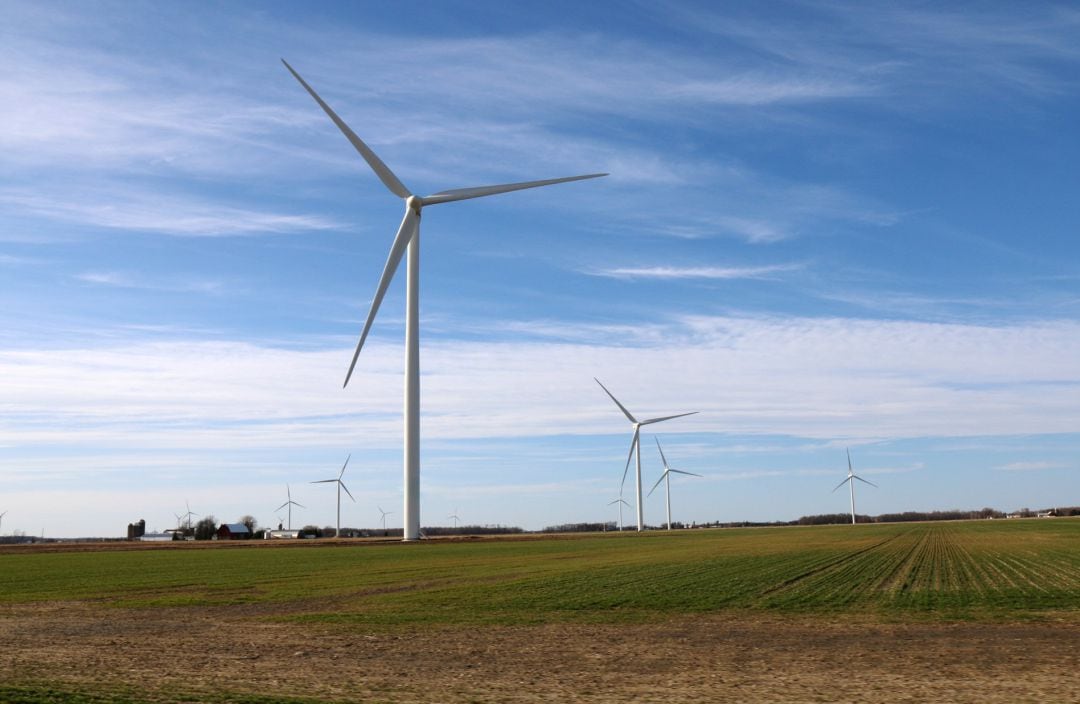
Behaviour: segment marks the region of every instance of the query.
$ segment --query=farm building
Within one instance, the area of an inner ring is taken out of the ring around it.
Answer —
[[[235,523],[233,524],[222,524],[219,528],[216,534],[216,538],[220,540],[226,540],[247,539],[251,537],[251,533],[245,524]]]
[[[264,534],[264,538],[269,539],[297,539],[300,535],[300,530],[291,530],[277,529],[275,530],[267,530]]]
[[[176,539],[173,532],[165,532],[161,533],[145,533],[137,539],[144,542],[170,542]]]

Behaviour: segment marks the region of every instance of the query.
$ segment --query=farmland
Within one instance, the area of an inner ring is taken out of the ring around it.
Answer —
[[[315,544],[51,550],[10,549],[0,555],[0,635],[9,644],[0,673],[0,700],[41,699],[100,701],[242,701],[247,697],[324,701],[640,700],[662,653],[667,688],[685,701],[704,700],[735,681],[744,697],[767,683],[737,677],[753,652],[795,679],[828,681],[833,656],[888,657],[881,665],[977,667],[985,673],[1022,664],[1023,677],[1042,677],[1030,686],[1062,693],[1080,643],[1080,520],[1060,519],[611,534],[574,537],[428,541],[420,544],[346,542]],[[308,657],[340,676],[340,682],[312,675]],[[553,669],[563,672],[558,689],[535,678]],[[170,655],[135,666],[149,647]],[[423,690],[437,682],[451,689],[437,698]],[[782,700],[781,692],[760,690],[760,695]],[[813,698],[798,688],[792,700]]]

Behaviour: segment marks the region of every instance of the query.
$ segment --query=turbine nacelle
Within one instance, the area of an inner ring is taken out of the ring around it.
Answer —
[[[424,204],[423,198],[411,194],[405,201],[407,208],[413,212],[418,216],[421,214],[421,210]]]

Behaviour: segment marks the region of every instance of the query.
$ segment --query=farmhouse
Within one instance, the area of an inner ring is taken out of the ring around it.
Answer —
[[[235,523],[233,524],[222,524],[219,528],[216,534],[216,538],[220,540],[226,540],[247,539],[251,537],[251,533],[245,524]]]

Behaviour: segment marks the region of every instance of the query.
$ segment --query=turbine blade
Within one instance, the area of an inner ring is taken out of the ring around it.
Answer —
[[[422,198],[423,205],[429,205],[475,198],[515,191],[569,182],[596,178],[609,175],[605,173],[591,174],[534,181],[446,190]]]
[[[699,412],[694,412],[684,413],[675,415],[657,418],[649,419],[641,422],[640,424],[643,425],[651,424],[668,420],[680,417],[691,415],[698,413]]]
[[[632,423],[638,423],[634,417],[611,393],[599,380],[594,377],[594,379],[614,402]]]
[[[668,471],[685,475],[700,477],[704,476],[702,475],[682,470],[672,468],[668,468],[667,472]]]
[[[381,160],[318,95],[307,83],[283,58],[282,62],[285,66],[315,100],[364,159],[390,191],[399,197],[405,199],[412,195],[411,193]]]
[[[669,470],[668,464],[665,457],[659,442],[658,439],[654,435],[654,439],[656,442],[657,446],[662,458],[662,462],[665,470]]]
[[[352,499],[354,503],[355,502],[355,498],[353,497],[344,483],[339,480],[337,480],[343,490],[348,494],[350,499]]]
[[[851,478],[857,479],[876,488],[880,488],[875,484],[858,476],[853,474]]]
[[[833,492],[834,492],[850,480],[850,477],[847,477],[835,487],[832,491]]]
[[[351,452],[347,457],[347,458],[339,474],[339,481],[343,474],[348,463],[351,458]]]
[[[318,480],[310,482],[311,483],[331,483],[339,481],[339,480],[335,478],[336,479]]]
[[[291,504],[296,506],[300,508],[306,508],[305,506],[300,504],[296,502],[290,502]]]
[[[349,367],[343,387],[347,386],[355,367],[359,355],[387,289],[413,236],[418,229],[419,217],[414,210],[408,208],[393,242],[364,326]]]
[[[631,459],[632,459],[639,435],[639,428],[635,427],[635,431],[632,440],[628,457],[620,485],[620,495],[623,489],[630,464]]]
[[[646,497],[651,496],[651,494],[659,485],[668,474],[668,470],[666,470],[657,481],[649,491]]]
[[[285,508],[290,504],[287,502],[283,504],[275,509],[275,513],[278,510],[283,510],[281,509]]]
[[[853,474],[852,461],[851,462],[850,452],[849,448],[846,448],[847,458],[849,470],[849,474]]]

